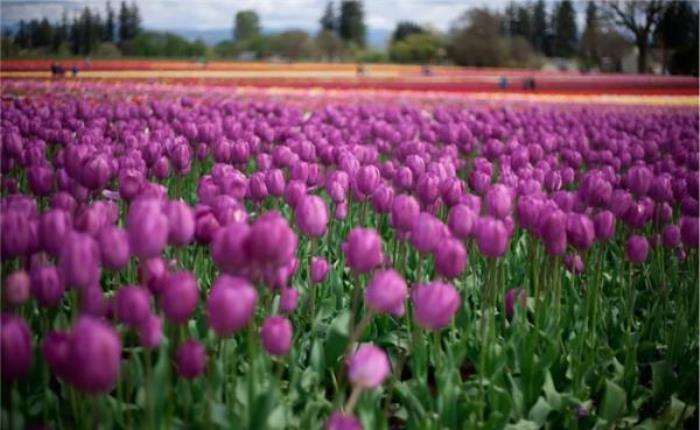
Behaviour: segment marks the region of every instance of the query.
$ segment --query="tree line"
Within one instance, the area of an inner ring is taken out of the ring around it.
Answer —
[[[117,15],[107,2],[105,17],[87,7],[69,23],[65,14],[60,23],[51,23],[46,19],[21,22],[17,31],[11,38],[3,37],[3,56],[18,50],[31,51],[38,49],[44,54],[67,53],[74,55],[117,55],[186,57],[201,56],[229,59],[278,59],[288,61],[314,60],[331,61],[389,61],[403,63],[449,63],[467,66],[496,67],[540,67],[547,58],[557,58],[576,63],[581,70],[621,71],[624,59],[635,49],[637,71],[650,71],[650,58],[661,64],[664,72],[675,74],[698,74],[698,11],[690,1],[638,0],[618,0],[590,1],[585,4],[585,20],[582,30],[577,23],[576,4],[569,0],[560,0],[554,3],[543,0],[510,1],[502,11],[480,7],[468,9],[454,21],[446,33],[415,22],[398,22],[384,51],[367,47],[367,31],[362,0],[328,1],[320,14],[318,30],[314,36],[303,30],[290,30],[269,34],[263,33],[261,19],[255,10],[240,10],[235,13],[231,38],[210,47],[200,40],[190,42],[174,33],[143,31],[137,5],[122,2]]]

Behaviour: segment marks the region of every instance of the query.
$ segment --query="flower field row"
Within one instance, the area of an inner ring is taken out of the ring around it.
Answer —
[[[261,96],[219,88],[97,83],[3,82],[1,235],[3,312],[0,330],[3,428],[89,428],[408,429],[669,428],[698,425],[698,114],[686,109],[629,106],[609,107],[507,104],[359,96],[317,98],[299,93]]]

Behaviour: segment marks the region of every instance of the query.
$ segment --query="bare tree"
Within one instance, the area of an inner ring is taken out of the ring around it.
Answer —
[[[647,64],[650,40],[662,16],[666,5],[664,1],[660,0],[614,0],[601,2],[604,17],[617,26],[627,30],[633,34],[638,51],[638,56],[637,63],[639,73],[647,73]]]

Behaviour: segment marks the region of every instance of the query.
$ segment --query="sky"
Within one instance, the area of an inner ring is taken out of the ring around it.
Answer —
[[[327,0],[141,0],[138,3],[144,27],[148,29],[159,30],[187,29],[200,30],[231,28],[236,10],[255,9],[260,16],[263,28],[268,29],[276,29],[298,28],[308,30],[318,29],[318,21],[325,7]],[[447,30],[452,22],[467,8],[477,6],[485,6],[501,9],[505,6],[507,0],[364,0],[365,23],[370,30],[392,30],[397,22],[407,20],[423,24],[429,24],[440,30]],[[104,17],[105,0],[0,0],[2,27],[17,23],[21,19],[25,20],[46,17],[53,21],[58,21],[65,10],[70,17],[85,6],[99,10]],[[112,0],[112,6],[117,10],[119,1]]]

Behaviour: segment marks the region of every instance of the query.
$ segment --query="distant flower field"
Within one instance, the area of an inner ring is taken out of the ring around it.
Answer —
[[[304,86],[201,81],[193,70],[193,80],[4,79],[2,85],[0,248],[2,260],[2,318],[0,330],[3,429],[51,428],[441,429],[445,428],[520,429],[695,428],[698,424],[698,218],[699,158],[697,96],[684,90],[626,94],[451,91],[411,84],[408,88]],[[2,74],[17,70],[3,63]]]

